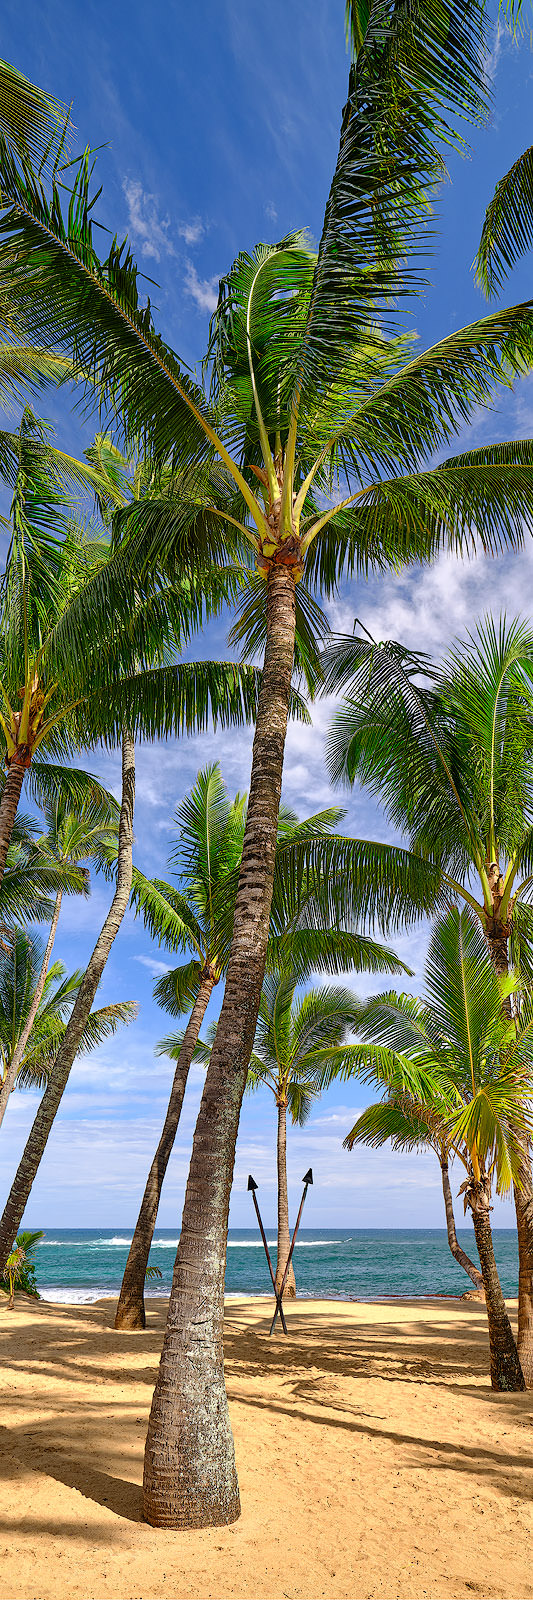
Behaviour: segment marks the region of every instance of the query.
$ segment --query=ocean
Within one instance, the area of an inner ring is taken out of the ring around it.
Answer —
[[[370,1300],[391,1296],[423,1297],[433,1295],[459,1295],[471,1286],[466,1274],[456,1265],[449,1251],[445,1230],[300,1229],[293,1257],[298,1295],[306,1297]],[[35,1253],[38,1288],[45,1301],[85,1304],[118,1293],[132,1235],[128,1229],[49,1229]],[[232,1228],[229,1235],[225,1291],[230,1295],[259,1295],[272,1292],[265,1253],[257,1230]],[[156,1229],[150,1261],[160,1269],[162,1277],[148,1284],[148,1295],[169,1294],[177,1239],[176,1230]],[[516,1235],[513,1230],[494,1230],[495,1252],[504,1295],[516,1296],[518,1265]],[[478,1263],[472,1230],[458,1230],[458,1238],[472,1259]],[[267,1234],[271,1256],[275,1263],[275,1235],[271,1229]]]

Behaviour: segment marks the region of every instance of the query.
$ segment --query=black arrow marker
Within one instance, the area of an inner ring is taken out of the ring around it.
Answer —
[[[277,1303],[278,1297],[276,1287],[275,1278],[267,1241],[263,1225],[255,1192],[258,1186],[250,1173],[248,1179],[247,1190],[251,1192],[263,1243],[268,1263],[271,1278]],[[279,1307],[284,1333],[288,1332],[281,1302]]]
[[[313,1178],[312,1169],[309,1168],[303,1179],[304,1188],[293,1236],[282,1281],[279,1292],[276,1296],[276,1306],[274,1315],[270,1330],[270,1336],[273,1333],[279,1312],[283,1322],[284,1319],[283,1314],[282,1299],[299,1227],[308,1186],[313,1184]]]

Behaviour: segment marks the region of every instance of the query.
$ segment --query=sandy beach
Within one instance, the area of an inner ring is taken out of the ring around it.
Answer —
[[[161,1342],[166,1304],[152,1300],[145,1334],[114,1333],[114,1301],[71,1307],[28,1302],[22,1296],[13,1314],[0,1307],[3,1407],[0,1446],[3,1479],[0,1600],[286,1600],[468,1600],[524,1600],[533,1595],[533,1395],[496,1395],[489,1389],[485,1308],[450,1300],[380,1304],[299,1301],[289,1307],[290,1336],[267,1337],[271,1300],[234,1300],[227,1302],[227,1376],[244,1514],[233,1527],[183,1534],[156,1531],[141,1522],[142,1459],[147,1417]]]

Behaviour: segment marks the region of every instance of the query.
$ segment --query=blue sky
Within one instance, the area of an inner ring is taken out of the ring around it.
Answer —
[[[190,7],[167,0],[109,4],[4,0],[0,25],[0,54],[72,107],[77,146],[101,147],[99,219],[120,237],[128,231],[140,266],[159,286],[150,290],[162,332],[189,365],[201,360],[218,281],[237,251],[304,225],[318,237],[335,157],[347,78],[341,3],[274,0],[267,9],[257,0]],[[35,1226],[132,1225],[164,1114],[172,1067],[153,1050],[170,1021],[152,1002],[152,978],[167,962],[130,916],[111,956],[98,999],[136,998],[139,1020],[98,1053],[76,1065],[33,1192],[27,1219]],[[414,324],[426,345],[482,313],[484,303],[470,272],[486,203],[498,178],[532,137],[530,112],[533,59],[527,39],[519,48],[505,35],[494,35],[492,65],[496,80],[491,127],[474,135],[471,159],[453,158],[440,202],[432,290],[417,306]],[[316,1174],[307,1226],[442,1226],[439,1168],[432,1159],[343,1152],[342,1140],[365,1093],[345,1086],[324,1098],[306,1129],[289,1136],[289,1173],[293,1206],[309,1163]],[[533,562],[529,539],[522,555],[465,564],[444,556],[431,569],[347,586],[330,612],[333,625],[350,629],[356,613],[377,637],[395,637],[436,655],[486,609],[523,615],[531,593]],[[250,734],[207,735],[139,750],[136,860],[145,871],[165,875],[174,808],[206,759],[219,759],[231,792],[249,786]],[[260,1182],[265,1219],[275,1220],[274,1117],[270,1094],[244,1101],[230,1220],[239,1227],[252,1222],[245,1182],[250,1169]],[[320,703],[311,728],[291,727],[287,750],[284,797],[303,815],[331,801],[322,749],[331,707]],[[96,881],[90,901],[66,903],[57,949],[69,968],[84,964],[104,915],[110,892]],[[480,413],[462,439],[473,443],[529,435],[533,426],[533,377],[499,399],[496,414]],[[178,1222],[203,1074],[193,1069],[177,1143],[166,1182],[159,1223],[173,1228]],[[0,1177],[4,1193],[18,1161],[36,1106],[34,1095],[13,1095],[0,1154]],[[379,809],[357,790],[346,798],[346,830],[360,837],[390,838]],[[60,442],[80,453],[92,431],[51,392],[40,409],[57,424]],[[395,944],[420,979],[427,931],[423,926]],[[528,258],[511,277],[502,304],[531,295],[532,265]],[[117,790],[119,760],[96,751],[86,762]],[[219,622],[199,640],[198,654],[226,654],[225,629]],[[511,1212],[497,1203],[494,1221],[511,1225]]]

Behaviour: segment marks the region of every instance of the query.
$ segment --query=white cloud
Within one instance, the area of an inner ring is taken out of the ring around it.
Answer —
[[[168,963],[143,955],[137,955],[132,958],[145,966],[154,977],[158,977],[169,971],[170,967]]]
[[[160,217],[157,208],[156,197],[143,189],[140,181],[127,179],[123,183],[123,190],[128,208],[129,230],[133,238],[139,245],[143,255],[150,256],[159,261],[163,254],[176,254],[169,235],[170,218]]]
[[[185,290],[192,297],[200,310],[204,311],[213,312],[217,305],[219,286],[219,275],[215,274],[211,277],[203,280],[199,278],[195,267],[192,262],[188,262],[186,268]]]
[[[196,216],[188,221],[181,221],[178,226],[178,235],[184,239],[186,244],[190,247],[198,243],[203,237],[206,231],[205,225],[199,216]]]
[[[265,213],[267,217],[271,222],[276,223],[278,219],[278,215],[276,207],[273,202],[269,202],[269,203],[265,205]]]

